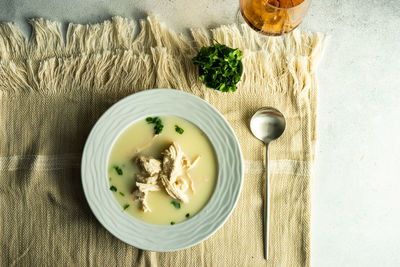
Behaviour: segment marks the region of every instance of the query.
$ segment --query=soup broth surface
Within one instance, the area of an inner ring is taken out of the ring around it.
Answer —
[[[116,141],[111,151],[108,164],[108,170],[109,184],[111,192],[121,206],[121,212],[126,212],[138,219],[153,224],[173,224],[181,222],[188,219],[196,214],[207,202],[213,193],[218,173],[217,161],[214,150],[210,142],[203,132],[193,124],[179,117],[167,116],[159,116],[164,126],[161,134],[155,136],[154,131],[154,124],[148,124],[144,118],[128,127],[119,137]],[[189,198],[189,203],[180,203],[180,209],[171,203],[174,199],[168,195],[161,185],[161,191],[148,192],[147,202],[152,212],[143,212],[140,208],[140,202],[136,200],[132,193],[136,188],[136,176],[140,171],[134,159],[139,155],[151,156],[158,159],[162,159],[161,153],[173,143],[171,142],[176,142],[181,147],[184,154],[192,161],[195,157],[201,156],[196,166],[189,170],[195,190],[193,193],[190,188],[185,192]],[[185,131],[181,134],[178,133],[175,128],[176,124]],[[138,153],[136,151],[141,148],[145,148]]]

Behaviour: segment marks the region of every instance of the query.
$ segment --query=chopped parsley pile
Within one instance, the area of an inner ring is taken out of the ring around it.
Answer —
[[[209,47],[202,47],[199,53],[192,60],[193,64],[198,66],[199,70],[199,79],[208,87],[223,92],[233,92],[237,90],[237,83],[240,81],[243,70],[243,65],[241,61],[242,57],[242,51],[238,49],[234,49],[218,43],[217,43]]]

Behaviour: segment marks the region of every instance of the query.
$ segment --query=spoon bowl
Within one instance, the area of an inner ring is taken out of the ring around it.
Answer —
[[[286,127],[286,121],[284,115],[278,110],[274,108],[270,107],[263,107],[255,112],[251,119],[250,124],[250,128],[254,136],[260,140],[265,144],[266,148],[266,191],[264,209],[264,223],[265,259],[268,260],[268,248],[269,232],[270,210],[270,188],[268,166],[268,147],[270,142],[280,137],[283,133]]]
[[[285,118],[282,113],[278,110],[274,108],[269,107],[265,107],[256,111],[252,117],[250,123],[250,127],[252,132],[254,136],[260,140],[265,143],[269,143],[274,140],[280,137],[283,133],[286,127],[286,122]]]

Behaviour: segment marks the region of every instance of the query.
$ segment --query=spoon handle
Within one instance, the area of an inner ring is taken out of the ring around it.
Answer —
[[[264,237],[265,245],[264,243],[265,255],[265,259],[268,260],[268,256],[269,232],[270,212],[270,183],[268,165],[269,145],[267,142],[266,147],[266,160],[265,164],[266,178],[266,191],[265,195],[264,212]]]

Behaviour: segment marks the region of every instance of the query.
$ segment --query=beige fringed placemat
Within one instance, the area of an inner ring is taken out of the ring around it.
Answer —
[[[223,26],[213,30],[192,30],[193,40],[173,33],[151,18],[138,24],[134,21],[117,17],[103,23],[88,26],[69,24],[65,43],[58,23],[39,19],[32,20],[33,33],[29,42],[15,25],[1,24],[0,32],[0,266],[260,266],[264,265],[262,228],[263,214],[264,149],[261,143],[252,137],[248,127],[249,119],[255,110],[263,106],[272,106],[281,110],[287,118],[287,128],[283,136],[270,146],[270,162],[272,200],[269,266],[308,266],[310,262],[310,191],[314,151],[316,110],[316,68],[324,47],[325,37],[316,33],[296,31],[283,37],[262,37],[245,26]],[[80,179],[80,159],[85,140],[93,124],[108,107],[123,97],[138,91],[153,88],[174,88],[192,93],[211,103],[226,117],[238,136],[246,164],[244,182],[240,199],[232,215],[223,227],[207,240],[189,249],[170,253],[158,253],[139,250],[120,241],[107,232],[93,216],[84,197]],[[212,40],[244,50],[245,73],[236,93],[221,93],[204,87],[198,80],[196,70],[190,61],[201,46],[211,44]]]

